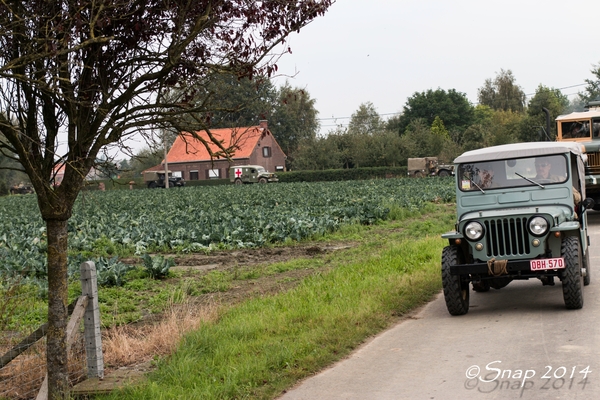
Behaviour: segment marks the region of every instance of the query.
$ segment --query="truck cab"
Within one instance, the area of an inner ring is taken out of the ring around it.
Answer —
[[[593,101],[588,104],[588,110],[581,112],[574,112],[569,114],[561,115],[556,118],[557,126],[557,140],[563,142],[573,142],[578,143],[584,146],[587,156],[587,161],[585,170],[586,176],[586,181],[587,195],[595,200],[596,205],[595,209],[600,211],[600,101]]]
[[[561,282],[566,309],[577,309],[583,307],[583,287],[590,283],[589,241],[586,210],[594,206],[594,199],[586,198],[585,171],[584,165],[586,156],[581,145],[567,142],[536,142],[504,145],[469,151],[456,158],[456,222],[454,231],[441,235],[448,242],[442,253],[442,280],[447,308],[451,315],[467,314],[469,307],[470,284],[477,293],[500,289],[514,280],[539,279],[543,285],[554,285],[556,280]]]

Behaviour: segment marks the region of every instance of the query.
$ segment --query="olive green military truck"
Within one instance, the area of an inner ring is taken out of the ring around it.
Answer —
[[[264,167],[255,165],[244,165],[242,166],[232,166],[229,170],[229,174],[230,182],[237,184],[262,183],[278,182],[278,177],[273,173],[266,171]]]
[[[408,177],[414,177],[437,176],[444,177],[454,175],[454,165],[438,164],[438,157],[427,157],[423,158],[408,158]]]

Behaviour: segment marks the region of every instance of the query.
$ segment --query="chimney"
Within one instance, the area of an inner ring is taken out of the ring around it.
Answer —
[[[266,120],[260,120],[259,123],[260,128],[265,129],[265,130],[268,129],[268,121]]]

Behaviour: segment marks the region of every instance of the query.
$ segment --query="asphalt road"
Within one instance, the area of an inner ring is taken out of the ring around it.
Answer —
[[[514,281],[500,291],[492,289],[486,293],[471,292],[470,308],[467,315],[455,317],[449,316],[442,294],[412,317],[404,321],[368,342],[349,357],[315,376],[304,381],[281,397],[281,400],[372,399],[559,399],[600,399],[600,274],[600,212],[592,211],[588,214],[592,270],[591,285],[584,287],[584,307],[580,310],[565,310],[560,281],[554,287],[542,286],[538,280]]]

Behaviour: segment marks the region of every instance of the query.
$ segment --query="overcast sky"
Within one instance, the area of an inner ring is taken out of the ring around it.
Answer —
[[[518,85],[530,96],[539,85],[560,89],[571,98],[585,87],[585,80],[594,78],[590,70],[600,62],[599,28],[600,0],[545,1],[513,0],[493,1],[471,0],[338,0],[328,12],[288,39],[293,54],[286,54],[278,61],[279,73],[295,77],[288,79],[292,86],[304,88],[315,99],[323,134],[332,129],[338,124],[347,125],[350,116],[363,103],[372,102],[381,116],[399,112],[414,93],[438,88],[463,92],[474,105],[477,101],[477,91],[489,77],[493,79],[501,69],[512,71]],[[273,82],[280,84],[287,79],[281,76]]]

